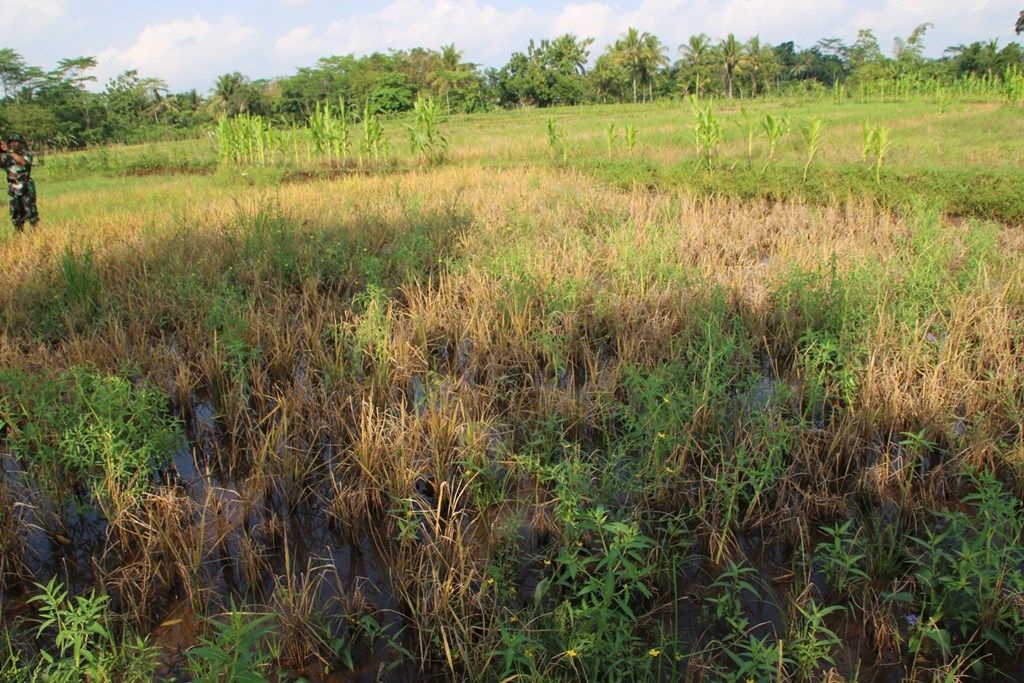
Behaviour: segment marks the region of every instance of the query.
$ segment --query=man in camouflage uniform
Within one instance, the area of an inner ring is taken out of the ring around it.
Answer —
[[[31,175],[33,156],[28,152],[24,138],[19,133],[13,133],[8,136],[7,144],[0,142],[0,168],[6,169],[11,218],[15,231],[22,232],[26,219],[33,227],[38,223],[39,217],[36,202],[36,194],[35,185]]]

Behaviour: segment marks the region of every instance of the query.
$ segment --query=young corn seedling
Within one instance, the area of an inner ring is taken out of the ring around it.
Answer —
[[[547,129],[547,137],[550,156],[553,158],[560,153],[563,164],[567,161],[568,149],[565,137],[557,128],[553,118],[549,118],[546,123]]]
[[[747,152],[747,163],[748,167],[752,166],[754,145],[757,128],[757,124],[750,113],[744,108],[741,109],[742,117],[742,121],[738,122],[746,142]]]
[[[863,129],[863,138],[862,157],[866,162],[870,156],[873,160],[876,183],[880,183],[880,175],[885,155],[888,151],[890,142],[889,137],[889,129],[881,126],[874,126],[865,122]]]
[[[627,125],[625,129],[625,140],[628,151],[631,157],[637,142],[638,128],[634,125]]]
[[[823,123],[821,119],[814,117],[805,125],[801,127],[801,132],[805,143],[806,161],[804,168],[803,177],[804,182],[806,182],[809,168],[820,146]]]
[[[769,151],[767,159],[761,172],[763,174],[772,160],[777,147],[789,130],[789,122],[786,116],[777,117],[767,114],[762,122],[762,128],[765,132],[769,147]]]
[[[618,138],[618,133],[616,125],[613,122],[612,124],[608,124],[605,130],[605,138],[608,156],[613,157],[614,149]]]
[[[698,157],[706,164],[709,169],[716,150],[723,140],[724,136],[722,124],[714,112],[711,104],[703,105],[695,98],[691,96],[691,104],[695,118],[694,123],[694,139]]]

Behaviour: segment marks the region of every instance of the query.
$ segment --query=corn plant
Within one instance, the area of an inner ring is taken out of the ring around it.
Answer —
[[[618,132],[615,123],[607,124],[605,131],[605,138],[608,156],[613,156],[614,148],[618,138]]]
[[[808,171],[815,155],[820,147],[823,124],[822,120],[814,116],[808,123],[801,127],[801,133],[805,144],[806,160],[804,168],[803,177],[804,182],[806,182]]]
[[[742,121],[738,123],[745,138],[747,150],[747,163],[748,167],[752,165],[754,145],[757,128],[757,125],[750,113],[745,108],[741,109]]]
[[[547,135],[550,156],[553,158],[559,153],[564,164],[567,159],[568,153],[568,148],[566,138],[558,129],[553,118],[549,118],[546,123]]]
[[[411,153],[420,156],[423,162],[433,165],[440,164],[446,156],[448,147],[447,139],[440,130],[440,126],[444,121],[440,106],[431,98],[420,98],[415,102],[413,114],[414,118],[413,123],[406,126],[408,131]]]
[[[762,170],[762,174],[766,170],[773,158],[778,145],[789,131],[789,121],[787,116],[774,117],[770,114],[766,114],[765,118],[762,122],[762,128],[765,132],[769,147],[768,156]]]
[[[261,117],[256,115],[243,114],[232,118],[223,115],[219,120],[216,135],[219,157],[222,162],[237,165],[267,165],[269,153],[273,151],[274,132],[270,125]]]
[[[846,97],[846,88],[843,84],[838,81],[836,81],[833,86],[833,102],[838,105],[842,103]]]
[[[329,160],[334,159],[343,162],[347,159],[350,143],[350,129],[345,100],[341,99],[337,110],[333,109],[329,103],[317,104],[316,109],[309,119],[309,127],[315,152],[320,156],[326,156]]]
[[[724,134],[722,124],[716,115],[711,104],[702,105],[695,97],[691,97],[691,104],[695,118],[694,123],[694,140],[698,156],[709,169],[716,150],[723,140]]]
[[[638,128],[634,125],[627,125],[625,129],[625,142],[630,155],[632,155],[637,142]]]
[[[1024,75],[1018,67],[1010,67],[1005,70],[1003,80],[1005,97],[1008,104],[1016,104],[1024,102]]]
[[[388,155],[388,145],[384,135],[383,125],[368,101],[364,108],[362,120],[362,139],[360,143],[360,164],[369,161],[379,162],[386,159]]]
[[[881,126],[874,126],[865,122],[862,135],[862,158],[866,161],[872,157],[875,171],[876,184],[880,182],[880,175],[885,155],[888,151],[890,142],[889,137],[889,129]]]
[[[869,157],[872,151],[872,147],[874,132],[874,127],[869,122],[865,122],[862,126],[862,152],[861,156],[862,162],[867,163]]]

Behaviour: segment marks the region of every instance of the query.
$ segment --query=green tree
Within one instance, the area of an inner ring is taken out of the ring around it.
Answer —
[[[716,51],[719,63],[723,69],[728,97],[733,98],[733,87],[736,73],[747,65],[748,61],[746,51],[743,44],[731,33],[719,43]]]
[[[684,65],[688,76],[688,80],[694,83],[693,93],[699,98],[703,93],[702,85],[713,61],[714,51],[710,37],[702,33],[697,35],[692,35],[686,42],[679,46],[679,51],[682,56]]]
[[[218,113],[233,116],[243,113],[261,113],[260,98],[260,87],[238,71],[230,73],[223,74],[217,78],[212,93],[211,103]]]
[[[917,26],[906,39],[897,37],[894,42],[893,54],[895,59],[896,74],[903,75],[919,72],[924,62],[924,37],[927,31],[934,26],[930,23],[924,23]]]
[[[370,107],[373,111],[388,113],[396,113],[411,110],[416,100],[417,92],[416,87],[405,74],[394,72],[383,72],[378,78],[374,88],[369,97]]]
[[[20,54],[11,48],[2,48],[0,52],[0,84],[5,99],[12,99],[28,79],[28,67]]]
[[[166,83],[159,79],[148,77],[141,77],[136,70],[127,70],[108,82],[105,92],[107,123],[107,135],[115,140],[125,141],[136,138],[140,127],[144,125],[151,114],[150,110],[167,90]]]
[[[762,43],[758,36],[753,36],[745,46],[747,58],[747,73],[750,80],[751,94],[755,96],[760,92],[767,90],[771,82],[776,76],[779,71],[779,63],[772,46]]]
[[[658,68],[668,64],[667,49],[655,35],[630,27],[611,48],[612,52],[623,66],[631,78],[633,101],[636,102],[638,85],[647,85],[649,94],[653,99],[653,78]]]
[[[475,64],[462,62],[463,53],[453,44],[443,45],[437,57],[436,65],[429,82],[431,89],[445,100],[446,109],[450,112],[454,109],[464,111],[471,111],[483,107],[482,80]]]
[[[493,73],[493,81],[501,102],[505,104],[548,106],[554,104],[576,104],[584,100],[588,83],[585,75],[585,67],[593,40],[589,38],[582,40],[571,34],[565,34],[552,41],[544,40],[537,43],[531,40],[525,53],[516,52],[501,70]]]

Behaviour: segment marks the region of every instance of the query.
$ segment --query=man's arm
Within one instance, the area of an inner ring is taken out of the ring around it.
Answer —
[[[25,156],[12,150],[4,143],[0,141],[0,152],[4,157],[8,156],[12,159],[14,163],[20,166],[25,166],[29,165]],[[11,165],[0,162],[0,167],[5,167]]]

